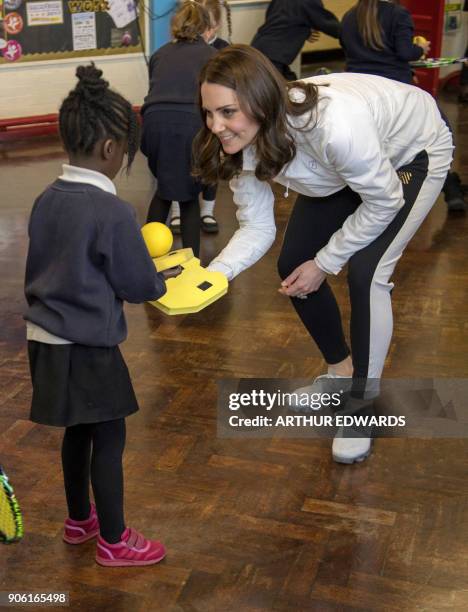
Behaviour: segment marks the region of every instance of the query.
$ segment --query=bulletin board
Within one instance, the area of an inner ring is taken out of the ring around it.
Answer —
[[[144,11],[139,11],[137,0],[0,0],[0,64],[22,62],[138,52],[142,50],[142,32],[144,32]]]

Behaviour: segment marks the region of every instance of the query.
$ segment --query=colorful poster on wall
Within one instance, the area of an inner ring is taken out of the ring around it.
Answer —
[[[26,2],[27,14],[27,26],[39,26],[59,24],[63,24],[63,6],[61,0],[52,0],[54,1],[36,2]]]
[[[0,0],[0,65],[4,63],[54,59],[73,57],[142,52],[141,34],[144,30],[143,16],[139,13],[137,0]]]
[[[78,13],[72,14],[73,47],[75,51],[82,50],[95,49],[97,44],[96,33],[96,24],[95,13],[89,12],[84,13]]]
[[[112,18],[117,28],[122,28],[133,22],[136,17],[136,4],[127,0],[107,0],[108,6],[108,12]]]
[[[24,0],[4,0],[3,4],[4,6],[4,12],[17,10],[21,5],[23,1]]]
[[[6,15],[4,21],[3,19],[3,24],[4,32],[9,35],[13,36],[18,34],[22,31],[24,23],[22,18],[19,14],[15,12],[11,12]]]
[[[21,44],[17,41],[12,39],[7,41],[5,46],[1,52],[4,59],[8,62],[14,62],[20,59],[22,55],[22,49]]]

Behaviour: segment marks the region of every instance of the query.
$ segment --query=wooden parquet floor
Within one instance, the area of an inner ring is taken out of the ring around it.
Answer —
[[[34,197],[58,174],[64,155],[55,139],[0,148],[0,313],[0,458],[10,472],[23,508],[26,534],[21,544],[0,547],[0,591],[45,590],[69,591],[72,610],[136,611],[159,610],[218,612],[238,611],[468,610],[468,441],[464,440],[377,439],[371,458],[356,466],[337,465],[330,459],[330,441],[298,439],[227,440],[216,437],[216,379],[226,377],[302,378],[320,374],[324,367],[317,350],[305,334],[290,305],[277,292],[276,259],[292,199],[278,199],[277,214],[279,233],[274,247],[261,262],[232,282],[228,296],[197,315],[170,318],[148,305],[128,305],[129,339],[123,346],[142,410],[129,419],[126,455],[126,512],[129,523],[146,534],[162,539],[168,547],[168,558],[156,567],[103,569],[94,563],[94,543],[71,548],[60,539],[66,510],[60,470],[61,430],[34,425],[27,420],[31,391],[25,348],[23,278],[27,239],[26,223]],[[467,215],[448,215],[441,197],[397,268],[394,293],[395,334],[386,369],[387,377],[468,377],[468,282]],[[131,177],[118,179],[119,195],[134,203],[143,222],[152,187],[143,159],[139,157]],[[216,212],[222,228],[219,236],[203,238],[203,260],[209,261],[235,229],[234,207],[227,188],[222,187]],[[447,99],[444,106],[458,130],[457,169],[467,183],[468,110]],[[349,319],[344,276],[334,282],[345,320]]]

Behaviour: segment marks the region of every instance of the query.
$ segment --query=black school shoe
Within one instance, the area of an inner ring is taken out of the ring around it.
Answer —
[[[466,84],[462,86],[458,99],[460,103],[468,104],[468,84]]]
[[[218,223],[213,215],[203,215],[200,219],[201,227],[204,232],[209,233],[218,233],[219,229]]]
[[[443,187],[444,196],[449,211],[456,212],[465,212],[467,207],[464,197],[464,190],[458,173],[454,172],[449,172]]]
[[[179,216],[175,216],[170,219],[169,227],[173,234],[176,235],[180,235],[181,233],[180,223],[181,221]]]

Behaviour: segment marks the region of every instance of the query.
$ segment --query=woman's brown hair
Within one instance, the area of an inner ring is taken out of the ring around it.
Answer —
[[[201,71],[199,80],[200,86],[205,82],[220,85],[231,89],[236,93],[241,109],[258,123],[259,129],[255,141],[257,163],[255,174],[258,179],[265,180],[275,177],[287,163],[293,159],[296,153],[296,148],[293,137],[289,132],[290,125],[288,116],[297,117],[312,111],[316,106],[318,98],[318,90],[316,84],[300,82],[287,83],[277,70],[261,52],[247,45],[238,44],[227,47],[211,58]],[[242,151],[232,155],[225,154],[218,138],[208,129],[200,92],[199,103],[204,125],[195,138],[193,145],[193,174],[207,184],[215,183],[219,179],[229,180],[242,171]],[[292,88],[298,90],[300,101],[293,101],[288,94]],[[299,129],[310,129],[311,113]]]
[[[188,0],[183,2],[173,17],[171,23],[171,31],[172,37],[176,40],[183,40],[192,42],[201,37],[203,33],[211,27],[211,21],[209,13],[207,9],[197,2],[193,0]]]
[[[379,0],[358,0],[356,7],[356,13],[359,32],[366,46],[376,50],[381,50],[385,47],[383,40],[381,27],[378,16],[378,6]]]

